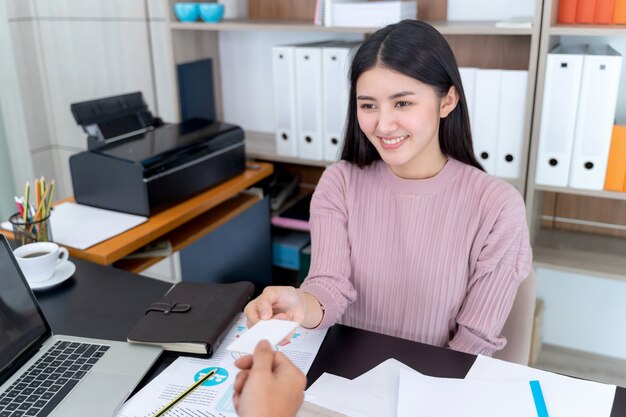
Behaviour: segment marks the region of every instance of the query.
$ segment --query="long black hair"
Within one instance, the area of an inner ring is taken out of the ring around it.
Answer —
[[[356,164],[361,168],[381,159],[380,155],[359,127],[357,116],[356,87],[357,81],[364,72],[378,66],[387,68],[413,78],[432,87],[440,97],[444,97],[453,85],[459,94],[459,100],[454,110],[440,121],[439,134],[439,144],[442,152],[448,156],[484,171],[474,154],[467,106],[459,72],[453,52],[444,37],[433,27],[426,23],[414,20],[405,20],[379,30],[366,39],[357,50],[350,68],[350,92],[346,130],[341,159]]]

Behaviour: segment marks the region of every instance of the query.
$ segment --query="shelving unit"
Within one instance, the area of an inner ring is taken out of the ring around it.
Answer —
[[[272,20],[232,19],[234,20],[225,20],[218,23],[209,23],[197,22],[187,23],[173,22],[169,24],[172,30],[203,31],[277,31],[296,32],[300,31],[309,32],[336,33],[369,33],[380,29],[375,27],[340,27],[334,26],[330,27],[317,25],[308,22],[298,21]],[[448,35],[523,35],[527,36],[533,34],[533,28],[497,27],[495,21],[472,22],[446,21],[432,21],[428,22],[443,34]]]
[[[626,281],[626,239],[614,235],[618,232],[611,232],[611,227],[575,226],[566,227],[569,220],[556,213],[565,207],[555,206],[554,198],[566,199],[572,213],[582,216],[586,207],[593,207],[597,213],[600,209],[610,212],[604,216],[615,219],[615,231],[623,230],[619,225],[622,208],[620,202],[626,201],[626,193],[617,192],[584,190],[565,187],[549,187],[535,184],[536,159],[539,141],[539,131],[541,123],[541,104],[543,99],[546,63],[548,52],[565,38],[569,37],[584,38],[626,36],[625,26],[607,25],[565,25],[556,23],[558,0],[545,0],[538,68],[536,98],[532,128],[526,198],[527,210],[536,265],[588,275],[603,277]],[[571,224],[581,223],[578,218],[571,217]],[[578,228],[582,231],[563,230],[567,228]]]
[[[529,70],[523,150],[521,163],[522,171],[519,179],[507,180],[523,194],[525,194],[527,157],[530,144],[530,131],[540,33],[542,0],[535,0],[535,15],[531,28],[507,27],[498,27],[495,21],[465,22],[445,20],[447,15],[447,2],[435,0],[418,1],[418,17],[425,19],[443,34],[447,39],[455,53],[459,66],[516,70]],[[380,28],[372,27],[327,27],[312,24],[313,16],[306,16],[306,20],[278,19],[263,20],[255,19],[239,19],[227,20],[217,23],[206,23],[202,22],[182,23],[177,21],[172,12],[173,0],[169,0],[170,6],[166,14],[166,20],[172,47],[171,55],[173,64],[210,57],[217,63],[220,58],[219,37],[221,32],[237,31],[242,32],[274,32],[283,33],[285,41],[289,42],[290,34],[305,32],[322,35],[335,34],[368,34]],[[246,144],[248,157],[254,159],[316,167],[325,167],[333,161],[314,161],[278,155],[275,148],[273,132],[246,131]],[[223,117],[222,85],[219,65],[215,65],[214,82],[216,89],[216,112],[219,119]],[[251,10],[262,3],[257,0],[258,5],[251,5]],[[173,95],[174,102],[178,102]]]

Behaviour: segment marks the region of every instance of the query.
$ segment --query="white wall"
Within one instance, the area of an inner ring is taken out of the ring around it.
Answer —
[[[15,204],[13,202],[13,196],[16,194],[13,182],[13,178],[8,150],[6,143],[6,138],[2,118],[2,111],[0,107],[0,221],[5,221],[12,214],[17,211]]]
[[[10,43],[15,52],[10,55],[19,75],[14,83],[22,102],[15,102],[10,109],[3,108],[6,122],[9,118],[6,112],[20,113],[20,117],[26,121],[22,130],[27,137],[27,154],[17,159],[33,166],[31,177],[45,175],[47,179],[55,178],[57,185],[55,197],[62,198],[72,194],[69,160],[70,156],[86,148],[86,135],[73,119],[70,110],[71,103],[137,91],[141,91],[150,109],[156,112],[156,95],[154,85],[149,24],[154,23],[153,29],[165,29],[163,13],[157,14],[167,0],[150,0],[150,17],[147,16],[146,0],[5,0]],[[13,134],[18,130],[7,125],[10,148],[19,138]],[[167,113],[174,113],[168,108]]]
[[[544,300],[543,342],[550,344],[618,358],[626,359],[626,282],[547,269],[537,268],[537,296]]]
[[[29,153],[28,136],[26,130],[26,123],[22,109],[23,100],[19,85],[19,79],[11,33],[8,25],[9,9],[4,1],[0,6],[0,57],[4,57],[0,61],[0,109],[4,126],[4,131],[7,147],[0,149],[5,152],[4,158],[11,161],[11,165],[13,183],[12,192],[23,188],[26,181],[32,177],[32,164]],[[0,198],[7,198],[0,194]]]

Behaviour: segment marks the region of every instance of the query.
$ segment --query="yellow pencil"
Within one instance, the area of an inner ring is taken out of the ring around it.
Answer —
[[[40,204],[39,207],[38,207],[34,217],[37,218],[41,215],[42,217],[44,213],[43,214],[42,210],[45,205],[46,204]],[[42,198],[42,201],[45,201],[49,195],[51,186],[49,185],[45,191]]]
[[[178,396],[155,414],[154,417],[159,417],[163,415],[171,408],[176,404],[183,399],[195,389],[209,379],[217,372],[218,368],[215,368],[209,372],[205,375],[184,391]]]
[[[30,185],[28,181],[27,180],[25,187],[25,198],[23,210],[24,210],[23,216],[23,220],[25,224],[27,222],[29,206],[29,197]]]
[[[51,190],[50,188],[50,193],[48,197],[48,201],[46,204],[47,215],[50,215],[50,211],[52,206],[53,196],[55,188],[55,180],[53,179],[50,184]]]

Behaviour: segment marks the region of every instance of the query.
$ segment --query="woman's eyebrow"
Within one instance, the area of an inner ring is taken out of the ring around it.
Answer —
[[[394,99],[407,96],[414,95],[415,95],[415,93],[410,91],[404,91],[392,95],[388,98],[390,99]]]
[[[391,99],[391,100],[406,96],[415,95],[415,93],[410,91],[404,91],[402,92],[396,93],[388,97]],[[358,95],[360,96],[357,96],[357,100],[362,100],[377,101],[374,97],[362,95]]]

